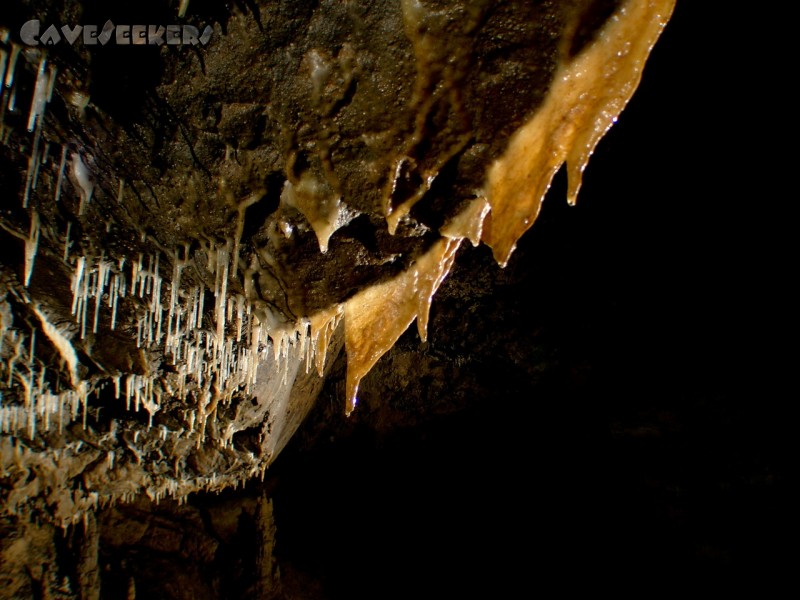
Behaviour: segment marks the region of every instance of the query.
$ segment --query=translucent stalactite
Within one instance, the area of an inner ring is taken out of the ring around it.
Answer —
[[[482,238],[491,247],[498,264],[506,264],[519,238],[533,223],[538,215],[544,196],[557,170],[566,162],[568,177],[568,201],[574,205],[581,183],[582,173],[596,145],[617,118],[638,86],[643,68],[650,51],[671,15],[676,0],[628,0],[605,25],[595,42],[571,61],[561,65],[545,100],[534,116],[513,135],[503,156],[495,162],[489,170],[486,190],[491,206],[491,218]]]
[[[426,336],[427,319],[433,295],[451,268],[455,253],[462,240],[445,238],[440,240],[410,268],[393,279],[363,290],[346,302],[344,310],[345,344],[347,355],[346,414],[352,412],[356,405],[359,382],[374,365],[381,356],[391,348],[415,318],[419,319],[420,336]]]
[[[478,246],[481,239],[485,220],[491,209],[488,201],[484,196],[473,200],[460,212],[443,226],[439,231],[443,236],[456,239],[465,238],[469,240],[473,246]]]
[[[341,304],[335,306],[323,311],[318,312],[310,317],[310,347],[314,357],[315,366],[320,377],[323,376],[327,353],[331,339],[339,324],[344,314],[344,308]]]
[[[281,200],[285,205],[298,209],[310,224],[316,235],[321,253],[327,253],[329,241],[335,231],[349,223],[358,214],[348,208],[339,195],[332,191],[330,187],[325,183],[318,181],[314,175],[306,170],[296,183],[286,181],[281,196]]]

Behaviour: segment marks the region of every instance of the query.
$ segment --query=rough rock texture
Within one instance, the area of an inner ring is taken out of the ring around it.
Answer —
[[[459,241],[468,236],[477,244],[489,204],[480,197],[489,164],[502,154],[511,134],[539,107],[557,70],[585,55],[600,33],[616,2],[422,4],[410,0],[401,2],[246,5],[216,12],[202,3],[192,7],[192,20],[214,29],[207,46],[68,45],[30,46],[15,39],[23,21],[39,17],[41,39],[49,23],[117,23],[164,22],[175,15],[159,5],[117,4],[112,10],[93,3],[63,10],[38,2],[17,4],[4,31],[4,173],[6,190],[20,189],[16,202],[9,194],[2,232],[11,251],[4,258],[2,289],[4,380],[2,457],[9,490],[5,506],[8,513],[34,513],[63,526],[79,521],[83,511],[145,492],[151,499],[182,498],[196,489],[221,489],[263,472],[313,403],[328,350],[335,355],[340,343],[334,333],[343,315],[350,358],[347,411],[353,410],[358,381],[416,316],[423,335],[431,298],[448,271]],[[670,2],[650,6],[656,34],[669,14]],[[639,5],[619,8],[620,22],[634,18]],[[654,38],[646,38],[642,60]]]
[[[267,597],[276,580],[268,549],[274,539],[265,500],[246,499],[219,519],[239,513],[245,525],[215,524],[204,506],[165,504],[162,515],[139,496],[180,498],[200,489],[222,490],[264,473],[310,408],[323,384],[314,363],[320,349],[328,349],[327,368],[335,371],[306,435],[322,440],[372,425],[380,431],[425,423],[470,407],[480,416],[495,387],[514,400],[508,418],[541,416],[523,411],[533,381],[564,394],[551,401],[591,407],[582,384],[593,370],[575,354],[565,361],[563,333],[578,335],[564,317],[550,330],[530,313],[539,296],[524,296],[515,285],[532,285],[522,266],[498,272],[486,247],[456,254],[455,279],[444,281],[442,307],[431,314],[448,336],[432,336],[423,346],[411,331],[361,384],[360,405],[349,422],[340,423],[348,387],[338,306],[413,269],[441,241],[445,223],[482,197],[487,169],[544,101],[558,67],[594,42],[617,2],[450,3],[412,2],[241,3],[228,8],[192,1],[185,22],[213,25],[213,40],[203,48],[50,47],[44,69],[58,67],[52,97],[31,132],[26,127],[43,57],[41,49],[19,53],[12,85],[3,89],[2,216],[3,419],[2,429],[3,569],[18,588],[11,596],[96,597],[98,585],[117,598],[127,594],[217,597],[227,588],[233,597]],[[63,10],[48,3],[18,2],[1,18],[12,35],[31,14],[50,22],[176,22],[176,6],[88,3]],[[502,304],[505,317],[527,332],[496,347],[489,322],[471,327],[469,317],[493,306],[492,294],[504,288],[518,301]],[[611,428],[620,438],[681,435],[669,410],[633,427],[620,417]],[[693,547],[712,561],[727,548],[710,534]],[[521,453],[528,428],[518,422],[506,450]],[[659,480],[653,488],[673,494],[669,508],[683,508],[680,492]],[[158,592],[149,572],[171,569],[170,583]],[[239,534],[259,555],[229,554]],[[765,487],[776,468],[753,469]],[[437,551],[429,549],[423,566],[433,573]],[[8,65],[15,45],[8,39],[2,45]],[[258,367],[242,367],[256,354],[262,361]],[[593,343],[616,334],[609,325]],[[189,354],[203,356],[195,372]],[[528,256],[553,250],[535,245]],[[92,509],[108,505],[95,521]],[[478,443],[476,458],[489,452]]]
[[[564,205],[566,178],[557,177],[538,220],[503,270],[494,269],[488,248],[463,248],[434,302],[427,345],[410,330],[362,382],[359,408],[346,420],[335,409],[342,392],[344,364],[337,364],[312,414],[269,473],[280,478],[274,492],[280,558],[321,578],[331,598],[410,597],[516,597],[523,590],[593,596],[601,589],[625,597],[684,595],[690,590],[776,595],[794,580],[794,505],[791,481],[795,479],[794,358],[778,341],[788,334],[795,310],[787,274],[793,272],[790,206],[768,200],[790,194],[785,181],[767,176],[776,157],[759,150],[769,145],[775,97],[756,84],[743,86],[742,66],[773,18],[757,11],[721,12],[708,4],[681,2],[654,51],[639,91],[594,156],[576,208]],[[723,108],[735,106],[758,118],[732,122]],[[745,45],[734,42],[745,30],[753,35]]]

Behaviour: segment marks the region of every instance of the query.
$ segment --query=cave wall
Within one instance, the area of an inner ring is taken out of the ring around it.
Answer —
[[[112,11],[90,2],[68,9],[35,2],[17,4],[2,32],[4,172],[7,189],[19,189],[19,201],[9,200],[2,230],[7,243],[2,284],[4,404],[0,409],[2,455],[9,487],[5,508],[11,514],[32,512],[63,527],[78,522],[85,511],[144,493],[152,499],[181,498],[198,489],[220,490],[263,473],[297,427],[319,389],[329,350],[334,357],[344,340],[348,358],[345,413],[355,408],[359,382],[415,319],[424,340],[431,302],[464,240],[491,245],[500,264],[505,263],[518,238],[537,216],[543,192],[561,162],[569,165],[571,201],[592,148],[637,87],[643,63],[672,10],[672,2],[424,5],[412,1],[358,6],[342,3],[245,5],[220,12],[198,3],[190,13],[204,37],[182,44],[124,44],[129,20],[176,18],[160,5],[119,4]],[[69,43],[67,30],[47,23],[90,23],[103,20],[107,37]]]
[[[778,264],[767,259],[769,246],[754,248],[753,241],[744,245],[741,240],[745,238],[736,232],[750,232],[751,236],[754,228],[768,225],[755,218],[755,223],[744,224],[742,216],[732,216],[721,197],[710,204],[703,204],[696,198],[705,196],[706,199],[724,195],[727,201],[735,191],[719,192],[709,182],[698,190],[675,183],[659,193],[658,211],[641,213],[632,199],[619,212],[610,212],[628,228],[639,232],[637,236],[621,237],[627,228],[614,229],[614,219],[603,221],[604,227],[598,229],[618,232],[620,242],[611,242],[603,236],[591,238],[595,246],[614,249],[599,255],[579,272],[593,282],[593,288],[588,289],[574,283],[578,275],[561,275],[571,272],[567,261],[554,263],[549,277],[539,269],[536,273],[554,286],[576,292],[571,301],[568,294],[554,297],[573,308],[572,315],[562,313],[555,322],[561,326],[550,331],[554,337],[567,332],[573,339],[582,340],[583,329],[600,327],[600,331],[594,334],[594,345],[606,348],[607,340],[614,340],[613,347],[659,348],[657,344],[646,345],[649,338],[671,340],[671,345],[661,346],[650,361],[634,352],[619,355],[609,352],[608,364],[616,377],[608,376],[603,396],[577,404],[576,414],[591,415],[596,402],[602,404],[604,398],[615,393],[616,385],[627,380],[630,387],[625,388],[625,409],[618,412],[610,428],[621,441],[615,451],[602,457],[625,464],[631,461],[629,453],[641,452],[638,440],[667,439],[661,447],[657,441],[648,448],[661,448],[646,456],[667,466],[653,487],[636,488],[637,496],[643,503],[651,502],[653,497],[646,491],[655,489],[660,498],[668,497],[664,505],[679,515],[664,519],[664,529],[652,535],[658,541],[665,530],[673,533],[676,520],[681,526],[678,531],[694,531],[692,523],[711,523],[703,530],[704,534],[693,537],[689,533],[687,545],[666,544],[672,550],[679,549],[688,563],[697,558],[715,566],[732,562],[736,564],[746,563],[750,558],[756,566],[765,566],[769,559],[777,559],[774,549],[765,556],[757,557],[755,551],[746,549],[750,543],[759,548],[769,548],[773,529],[779,527],[780,499],[773,482],[781,480],[780,461],[781,437],[773,440],[770,414],[780,410],[772,378],[779,371],[780,359],[774,362],[770,356],[754,349],[769,347],[767,337],[762,333],[761,326],[781,330],[780,310],[773,315],[768,310],[772,300],[771,293],[759,299],[755,291],[743,293],[743,290],[768,290],[772,275],[779,275]],[[452,318],[442,321],[440,313],[454,311],[458,314],[475,306],[469,299],[484,299],[486,310],[492,312],[493,301],[480,290],[490,290],[494,284],[479,276],[475,286],[460,283],[475,275],[476,272],[487,273],[492,268],[492,258],[485,254],[486,248],[474,251],[480,253],[480,258],[463,249],[456,261],[456,269],[441,287],[436,301],[449,302],[446,309],[436,310],[436,303],[431,317],[431,331],[458,331],[464,337],[455,336],[449,342],[432,335],[420,356],[419,340],[412,331],[401,338],[399,347],[386,355],[386,361],[379,362],[377,368],[386,363],[386,370],[377,370],[367,375],[360,386],[360,406],[346,422],[341,415],[345,398],[344,390],[345,366],[341,357],[337,366],[338,381],[325,391],[324,399],[328,406],[324,418],[310,422],[312,428],[302,434],[314,437],[309,431],[322,432],[325,434],[320,440],[330,440],[330,432],[325,425],[329,418],[339,417],[341,429],[334,428],[334,435],[344,435],[362,418],[368,423],[378,423],[384,430],[399,422],[412,424],[428,417],[419,416],[439,411],[444,415],[464,403],[476,402],[469,390],[474,389],[472,381],[488,387],[494,374],[492,369],[501,365],[492,363],[491,367],[481,364],[486,353],[494,351],[485,341],[492,333],[490,329],[477,328],[471,337],[466,319]],[[698,143],[708,147],[716,138],[729,141],[735,147],[727,130],[707,117],[713,114],[714,102],[701,102],[703,120],[687,108],[680,118],[689,119],[695,128],[684,134],[687,139],[680,142],[673,138],[673,144],[666,154],[655,154],[661,158],[644,160],[633,151],[623,161],[637,165],[634,171],[647,170],[649,162],[666,163],[672,155],[693,156],[697,153],[693,150]],[[510,343],[504,369],[498,372],[507,375],[508,395],[524,394],[526,389],[521,384],[531,378],[539,380],[548,376],[536,371],[539,369],[552,374],[552,356],[538,355],[535,363],[530,360],[530,350],[520,341]],[[650,411],[643,417],[634,401],[640,394],[648,395],[650,390],[662,388],[653,381],[670,381],[667,391],[657,392],[667,399],[671,394],[681,394],[687,399],[684,406],[693,406],[696,400],[706,408],[698,412],[688,409],[678,413],[679,426],[682,418],[689,422],[689,429],[702,429],[702,423],[710,423],[708,430],[687,437],[686,430],[671,424],[676,417],[674,406],[668,406],[666,412]],[[641,286],[622,286],[628,295],[614,295],[610,291],[614,287],[597,273],[607,273],[607,262],[624,263],[630,261],[631,246],[652,248],[655,244],[649,240],[651,232],[663,246],[660,254],[656,255],[657,266],[634,267],[630,270],[610,274],[611,281],[618,283],[637,281]],[[61,277],[61,284],[54,283],[62,299],[56,304],[70,304],[69,278],[74,274],[74,264],[48,271],[44,252],[38,255],[33,269],[32,283],[40,291],[47,287],[47,276],[52,275],[53,282]],[[21,150],[5,151],[14,167],[3,170],[4,186],[8,185],[8,189],[24,192],[27,171],[27,155]],[[4,256],[8,263],[6,272],[14,276],[19,290],[19,280],[25,278],[25,241],[8,234],[11,253]],[[746,519],[738,535],[745,541],[730,544],[724,521],[741,518],[752,510],[744,496],[755,498],[754,505],[764,511],[765,525],[762,526]],[[103,412],[114,404],[112,383],[108,383],[106,398],[89,400],[88,429],[97,428],[99,434],[108,435],[108,430],[103,428]],[[671,89],[698,86],[707,74],[698,67],[687,69],[688,62],[675,69],[681,73],[673,76]],[[583,298],[581,293],[606,294],[616,299],[617,304],[599,301],[592,303],[595,319],[581,318],[583,304],[575,298]],[[149,414],[140,413],[137,421],[130,425],[134,411],[116,418],[122,423],[122,428],[134,432],[141,430],[140,437],[146,435]],[[743,314],[750,315],[752,311],[763,317],[767,325],[753,327],[749,319],[744,320],[746,332],[741,336],[730,328],[728,318],[741,319]],[[51,188],[57,184],[57,175],[55,174],[58,154],[51,150],[51,173],[42,172],[43,196],[55,191]],[[15,477],[11,486],[6,469],[5,491],[10,486],[30,494],[38,489],[40,484],[30,485],[36,476]],[[13,201],[12,208],[16,212],[5,224],[29,238],[29,225]],[[77,456],[86,451],[86,437],[81,437],[81,427],[74,427],[65,434],[69,442],[66,455],[81,442]],[[590,369],[585,361],[561,361],[555,370],[572,368],[578,384]],[[253,415],[252,422],[259,425],[249,438],[246,434],[240,444],[248,449],[258,449],[260,424],[265,414]],[[592,245],[581,246],[574,237],[573,244],[558,248],[574,260],[591,251]],[[301,233],[308,247],[308,257],[319,255],[319,240],[311,227]],[[210,473],[224,470],[219,468],[219,458],[190,465],[197,473]],[[454,396],[447,393],[453,386],[443,386],[443,378],[466,376],[470,383],[455,387],[463,390]],[[64,182],[65,203],[72,202],[72,212],[80,203],[79,187],[69,187],[69,182]],[[547,256],[552,261],[552,255],[558,253],[543,242],[541,246],[532,241],[530,253],[534,256]],[[678,217],[674,198],[686,198],[681,204],[694,202],[686,220]],[[515,277],[523,277],[518,271],[517,274],[513,270],[533,268],[528,262],[517,268],[511,261],[501,277],[513,281]],[[728,154],[710,162],[715,167],[724,167],[726,159],[744,171],[747,166],[740,157],[739,163]],[[238,210],[230,210],[228,229],[222,226],[220,240],[231,231],[235,233]],[[27,65],[27,86],[19,89],[33,93],[36,63]],[[592,228],[593,219],[600,219],[604,203],[598,199],[595,211],[584,225],[583,233]],[[44,516],[53,511],[55,505],[47,501],[31,501],[35,508]],[[22,436],[17,446],[22,453],[26,449],[41,449],[48,439],[32,445]],[[652,328],[639,332],[633,324],[637,319],[625,320],[622,315],[632,313]],[[141,445],[157,456],[162,447],[155,436]],[[38,546],[45,558],[40,564],[51,563],[54,548],[48,548],[45,540]],[[519,302],[523,304],[510,312],[518,317],[528,315],[523,298],[532,303],[534,298],[520,296]],[[105,215],[97,219],[93,230],[90,223],[86,240],[105,227]],[[730,384],[720,384],[720,381],[735,379],[731,372],[737,369],[737,378],[745,383],[734,393]],[[49,344],[40,335],[37,343],[37,356],[46,356]],[[686,485],[685,471],[692,473],[688,479],[690,492],[682,492],[671,483],[673,480]],[[107,185],[109,198],[116,199],[119,189],[118,181]],[[108,459],[102,452],[92,455],[87,462],[91,465]],[[142,247],[141,235],[129,236],[135,252]],[[376,243],[380,254],[387,248],[381,244],[399,244],[389,237]],[[647,473],[648,466],[645,460],[631,467],[635,472]],[[666,231],[672,230],[682,232],[681,243],[676,243]],[[668,122],[676,131],[686,131],[679,128],[679,117],[670,116]],[[551,239],[560,239],[564,232],[557,228],[548,230]],[[718,47],[709,42],[701,47],[710,54],[718,52]],[[652,176],[671,181],[675,173],[659,172]],[[660,137],[669,132],[668,126],[655,129],[651,135]],[[414,385],[414,374],[421,373],[429,378],[423,380],[426,383]],[[551,316],[556,300],[539,308]],[[34,578],[31,581],[43,581],[45,571],[32,571]],[[166,405],[154,415],[155,422],[169,412]],[[252,18],[252,10],[245,7],[237,18]],[[4,540],[17,539],[13,528],[7,528]],[[553,185],[561,192],[566,190],[566,182],[557,180]],[[641,221],[630,219],[631,212],[642,218],[650,227],[641,227]],[[27,313],[34,326],[42,323],[35,313]],[[380,211],[372,219],[380,224],[381,231],[385,228]],[[633,179],[642,189],[648,189],[645,178]],[[675,464],[675,448],[683,450],[677,463],[680,468],[670,466]],[[700,464],[705,466],[696,470],[688,468],[700,456]],[[523,426],[514,439],[524,439],[527,430]],[[569,419],[561,430],[565,438],[569,435]],[[681,511],[689,511],[690,521],[681,521]],[[717,71],[715,83],[725,78],[725,71]],[[47,107],[57,114],[59,99]],[[671,103],[680,103],[682,96],[670,95]],[[81,353],[80,363],[95,368]],[[613,528],[599,528],[601,533],[617,533]],[[97,353],[100,358],[114,354],[113,350]],[[334,235],[328,252],[333,253],[337,238]],[[26,303],[18,300],[11,306],[17,310]],[[699,381],[703,393],[682,391],[686,389],[696,390]],[[695,170],[700,170],[699,158],[692,158]],[[60,243],[63,242],[63,229],[58,251],[52,251],[56,259],[60,256]],[[636,545],[625,557],[636,558]],[[53,113],[46,116],[48,125],[54,123]],[[754,382],[763,378],[767,383],[762,388]],[[631,508],[644,512],[640,504],[632,503]],[[57,529],[48,530],[54,538],[61,534]],[[717,419],[720,414],[727,415],[722,426]],[[530,414],[530,421],[541,419],[542,415]],[[614,513],[617,517],[625,517],[623,508]],[[125,450],[125,454],[133,462],[133,451]],[[404,246],[402,253],[414,254],[414,251],[405,249],[412,246]],[[650,311],[660,314],[659,320],[650,316]],[[708,253],[709,249],[719,247],[725,250]],[[364,240],[359,233],[353,235],[360,243]],[[13,444],[8,449],[8,457],[15,451]],[[734,203],[734,213],[744,208]],[[622,334],[613,325],[623,324]],[[403,393],[395,395],[390,392],[402,388]],[[84,481],[75,484],[83,492]],[[119,343],[131,346],[130,338]],[[723,234],[708,235],[711,232],[723,230]],[[277,170],[285,178],[284,166]],[[730,306],[730,314],[719,306]],[[277,195],[273,192],[271,202],[275,204]],[[764,267],[764,270],[753,265],[752,260]],[[200,480],[200,486],[210,483],[205,479]],[[653,364],[667,364],[662,370]],[[741,285],[733,285],[732,281],[741,280]],[[101,313],[101,319],[108,319],[108,314]],[[610,325],[603,315],[610,314]],[[99,417],[95,409],[103,406]],[[659,90],[661,94],[668,94],[668,89]],[[624,118],[615,128],[624,126]],[[67,315],[66,321],[72,322],[72,315]],[[50,217],[43,213],[43,223]],[[401,243],[413,245],[415,243],[405,240]],[[463,272],[457,267],[465,262]],[[708,473],[720,475],[715,480]],[[756,194],[755,188],[747,191],[750,194]],[[29,536],[35,545],[36,535]],[[237,85],[230,86],[230,90],[238,90]],[[394,246],[388,254],[398,252]],[[565,341],[557,345],[570,347]],[[51,586],[55,590],[63,581]],[[120,350],[119,354],[124,357],[128,353]],[[576,210],[581,210],[584,197]],[[74,524],[79,529],[82,525],[80,521]],[[62,138],[53,138],[54,145]],[[578,325],[569,325],[573,318]],[[618,363],[612,356],[621,356]],[[18,124],[25,118],[17,116]],[[605,164],[614,169],[612,161]],[[713,506],[723,506],[719,512]],[[80,335],[73,331],[74,340]],[[684,369],[689,366],[690,377]],[[754,407],[753,402],[757,402],[761,408]],[[344,293],[346,297],[355,287]],[[691,330],[703,332],[699,336]],[[759,435],[753,435],[753,431],[761,431]],[[662,280],[666,269],[668,277]],[[546,438],[557,441],[560,437]],[[689,220],[688,234],[685,224]],[[749,402],[746,396],[756,399]],[[706,499],[692,500],[698,496]],[[648,196],[653,197],[652,187]],[[501,508],[489,503],[496,510]],[[45,278],[37,284],[37,278]],[[696,41],[700,36],[689,38]],[[672,555],[665,551],[664,557]],[[702,94],[693,97],[705,98]],[[617,193],[614,187],[611,196]],[[109,450],[101,445],[100,450]],[[128,192],[124,192],[123,203]],[[681,267],[670,267],[673,263]],[[517,451],[521,448],[512,444]],[[738,458],[728,459],[735,454]],[[714,136],[708,130],[711,126]],[[71,515],[68,509],[64,515]],[[20,329],[18,320],[15,327]],[[691,266],[699,260],[699,265]],[[40,430],[37,435],[43,438]],[[280,190],[282,181],[278,180]],[[561,401],[553,398],[551,402]]]

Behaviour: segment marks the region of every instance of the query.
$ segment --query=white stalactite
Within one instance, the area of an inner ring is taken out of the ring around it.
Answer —
[[[25,264],[24,283],[25,287],[29,286],[31,276],[33,272],[34,263],[38,249],[40,234],[40,220],[37,212],[32,210],[30,231],[28,238],[25,242]]]
[[[43,54],[40,61],[27,123],[27,128],[29,132],[33,132],[38,119],[43,119],[44,115],[45,105],[47,101],[47,93],[50,86],[49,77],[53,72],[47,70],[46,58]]]
[[[12,44],[10,57],[8,61],[8,65],[5,77],[5,87],[8,89],[12,88],[14,82],[14,78],[17,60],[22,47],[16,44]]]

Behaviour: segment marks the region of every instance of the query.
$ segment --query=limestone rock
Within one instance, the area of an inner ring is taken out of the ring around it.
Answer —
[[[197,490],[222,491],[263,475],[313,405],[327,371],[345,346],[349,382],[339,409],[353,411],[359,381],[416,319],[424,340],[432,298],[449,273],[463,239],[491,244],[498,261],[505,264],[518,238],[535,220],[543,194],[559,166],[568,161],[573,197],[588,156],[636,88],[647,54],[670,16],[674,1],[454,2],[391,0],[363,2],[246,2],[224,7],[198,2],[169,7],[141,3],[56,5],[40,0],[17,2],[0,19],[0,178],[4,191],[0,236],[7,250],[0,259],[0,499],[9,528],[34,518],[61,529],[86,525],[81,557],[67,592],[95,598],[99,582],[91,580],[98,539],[93,512],[140,498],[182,500]],[[225,538],[188,542],[183,532],[153,522],[119,532],[123,540],[164,553],[189,551],[208,560]],[[138,24],[165,25],[168,43],[124,44]],[[260,595],[277,580],[267,549],[257,562]],[[268,549],[271,527],[266,503],[253,512]],[[40,569],[29,580],[40,586],[50,576]],[[73,44],[67,37],[78,24],[85,29]],[[397,369],[413,370],[399,355]],[[87,32],[97,24],[99,44]]]

